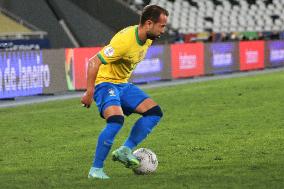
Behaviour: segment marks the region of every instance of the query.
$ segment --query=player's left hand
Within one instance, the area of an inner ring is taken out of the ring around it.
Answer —
[[[83,107],[90,108],[93,101],[93,93],[89,93],[87,90],[82,97],[81,100],[81,102]]]

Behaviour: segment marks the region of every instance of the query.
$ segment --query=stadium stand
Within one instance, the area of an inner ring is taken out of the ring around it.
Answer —
[[[95,0],[97,1],[91,0],[69,0],[95,18],[99,20],[103,23],[115,33],[124,28],[130,25],[134,25],[138,23],[139,21],[139,11],[131,9],[131,8],[128,3],[123,2],[125,1],[117,0]],[[171,35],[165,34],[160,39],[155,41],[156,44],[159,43],[171,42],[173,40]],[[113,36],[108,36],[111,37]]]
[[[40,28],[48,33],[48,38],[53,48],[72,47],[74,46],[60,25],[57,19],[52,11],[47,4],[45,0],[29,0],[25,1],[11,0],[8,1],[4,0],[0,0],[0,7],[5,9],[14,14],[18,16],[22,19],[39,28]]]
[[[1,24],[0,31],[0,39],[4,40],[5,39],[20,39],[43,38],[48,34],[35,26],[18,17],[7,10],[0,8],[0,26]]]
[[[94,17],[98,19],[108,26],[108,27],[114,29],[112,30],[116,32],[127,26],[137,24],[139,20],[139,14],[132,10],[126,5],[116,0],[95,0],[97,1],[89,0],[83,0],[85,1],[77,0],[69,0]]]
[[[144,6],[147,4],[157,4],[166,8],[169,12],[171,16],[169,22],[171,29],[183,34],[197,34],[192,37],[187,36],[187,40],[195,39],[208,40],[215,33],[226,33],[222,39],[236,39],[240,40],[244,39],[249,40],[257,39],[264,36],[258,32],[266,32],[267,35],[279,32],[284,30],[284,16],[283,12],[284,8],[284,1],[274,0],[221,0],[153,0],[149,1],[135,0],[131,1],[125,0],[125,2],[129,3],[131,7],[139,11]],[[279,36],[283,36],[282,32]],[[226,36],[226,34],[230,34],[230,36]],[[218,34],[216,39],[218,42]]]
[[[52,48],[80,47],[89,46],[101,46],[106,44],[116,32],[129,25],[137,24],[139,20],[139,14],[129,8],[126,4],[116,0],[112,0],[104,1],[100,0],[96,1],[90,0],[81,1],[75,0],[62,0],[58,1],[54,0],[29,0],[25,1],[11,0],[8,1],[4,0],[0,0],[0,7],[4,8],[23,19],[47,32]]]
[[[167,9],[170,13],[168,31],[155,43],[161,43],[205,41],[225,41],[246,40],[269,39],[284,39],[284,1],[274,0],[178,0],[95,0],[62,0],[58,1],[54,0],[29,0],[25,1],[11,0],[0,0],[0,6],[46,32],[52,48],[80,47],[89,46],[100,46],[105,45],[116,32],[127,26],[137,24],[139,20],[139,14],[144,6],[151,4],[157,4]],[[0,19],[4,20],[7,18],[3,17]]]
[[[4,51],[27,50],[36,50],[50,47],[49,42],[46,36],[47,36],[47,32],[43,31],[12,13],[7,10],[0,7],[0,51]]]
[[[25,32],[29,33],[33,32],[28,28],[22,25],[5,15],[1,13],[0,14],[0,25],[1,25],[0,29],[0,33],[9,33],[17,31],[18,32]]]
[[[103,22],[92,16],[73,3],[67,0],[62,0],[58,1],[54,0],[50,0],[50,6],[56,13],[60,20],[64,20],[69,27],[71,31],[72,31],[80,46],[95,46],[93,45],[101,46],[106,44],[115,33],[114,32],[111,27],[103,23]]]

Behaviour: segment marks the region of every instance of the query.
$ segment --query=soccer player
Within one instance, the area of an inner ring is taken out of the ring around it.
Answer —
[[[99,110],[101,117],[106,120],[106,126],[101,132],[98,138],[96,150],[93,163],[88,176],[90,178],[109,179],[103,170],[104,162],[111,148],[115,137],[121,128],[124,122],[124,115],[128,116],[133,113],[137,113],[141,115],[132,128],[129,136],[121,147],[112,152],[112,157],[114,161],[119,161],[129,168],[133,168],[138,167],[140,163],[136,157],[132,154],[132,150],[147,137],[147,136],[158,123],[163,115],[162,111],[156,102],[152,100],[149,96],[136,86],[128,82],[129,77],[137,65],[144,57],[153,40],[160,37],[164,32],[167,23],[168,11],[157,5],[148,5],[143,9],[139,25],[130,26],[120,31],[111,39],[110,43],[106,46],[97,54],[89,60],[87,75],[87,89],[80,101],[88,109],[94,99]]]

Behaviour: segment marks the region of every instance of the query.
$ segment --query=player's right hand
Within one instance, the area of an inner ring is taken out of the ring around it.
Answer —
[[[83,96],[82,95],[81,102],[83,107],[90,108],[93,101],[93,92],[86,91]]]

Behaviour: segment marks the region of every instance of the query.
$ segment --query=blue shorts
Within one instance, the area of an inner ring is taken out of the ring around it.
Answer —
[[[106,108],[110,106],[116,105],[117,106],[121,106],[123,111],[124,115],[129,115],[135,112],[136,107],[142,102],[149,97],[148,95],[136,86],[131,83],[114,84],[112,83],[105,82],[100,84],[95,87],[94,99],[99,110],[101,117],[103,117],[103,113]]]

